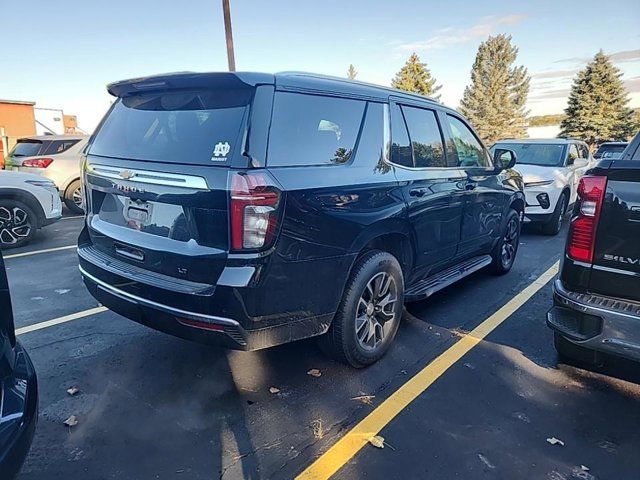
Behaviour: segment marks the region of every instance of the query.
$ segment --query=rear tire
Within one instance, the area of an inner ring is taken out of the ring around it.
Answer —
[[[83,196],[82,192],[81,183],[79,179],[73,181],[67,188],[64,194],[64,202],[67,208],[71,211],[76,214],[84,214],[83,201]]]
[[[594,366],[599,364],[599,357],[597,352],[593,350],[574,344],[568,340],[558,332],[554,332],[554,347],[559,356],[563,359],[572,361],[587,365]]]
[[[37,230],[37,218],[34,212],[27,205],[20,201],[11,199],[0,199],[0,249],[18,248],[30,242],[34,236]]]
[[[504,229],[492,255],[492,259],[491,268],[494,274],[499,275],[507,274],[512,267],[516,257],[518,250],[521,226],[520,217],[519,213],[512,208],[507,215]]]
[[[404,287],[402,270],[396,258],[387,252],[375,250],[366,253],[357,261],[349,277],[338,309],[328,332],[319,339],[321,347],[325,353],[336,360],[356,368],[361,368],[374,363],[386,353],[394,339],[399,325],[403,309]]]
[[[568,196],[566,192],[563,192],[560,197],[558,201],[555,209],[553,214],[551,218],[547,223],[543,224],[541,230],[545,235],[554,236],[558,234],[561,230],[563,225],[564,217],[567,210],[568,204]]]

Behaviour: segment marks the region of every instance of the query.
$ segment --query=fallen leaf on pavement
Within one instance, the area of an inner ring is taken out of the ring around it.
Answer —
[[[351,400],[359,401],[363,403],[368,405],[372,405],[372,401],[375,397],[375,395],[361,395],[351,398]]]
[[[73,396],[77,394],[79,391],[80,390],[76,387],[71,387],[66,390],[66,391],[69,395]]]
[[[382,436],[373,436],[368,439],[368,440],[370,444],[371,444],[375,447],[380,449],[384,448],[385,444],[384,439]]]
[[[279,393],[280,391],[281,390],[275,387],[270,387],[269,389],[270,393],[275,394]]]
[[[312,422],[311,425],[313,432],[314,437],[317,439],[322,439],[324,436],[325,430],[324,432],[322,421],[321,419],[317,419]]]
[[[70,417],[66,419],[63,423],[68,426],[70,427],[74,426],[78,424],[78,421],[75,415],[71,415]]]
[[[307,374],[314,377],[319,377],[322,375],[321,371],[315,368],[308,370]]]
[[[589,471],[590,469],[590,468],[584,465],[580,465],[582,466],[580,468],[584,471]]]
[[[550,437],[552,438],[547,438],[546,441],[552,445],[558,445],[563,446],[565,445],[563,441],[554,437]]]

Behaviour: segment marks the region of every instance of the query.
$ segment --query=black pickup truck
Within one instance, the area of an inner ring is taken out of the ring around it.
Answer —
[[[600,162],[581,179],[578,189],[578,198],[573,211],[561,272],[554,285],[554,306],[547,314],[547,325],[554,330],[556,349],[561,356],[592,362],[596,362],[598,352],[606,352],[640,361],[640,133],[638,133],[619,159],[607,159]]]

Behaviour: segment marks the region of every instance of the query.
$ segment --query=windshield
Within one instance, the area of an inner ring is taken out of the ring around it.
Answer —
[[[238,91],[226,90],[222,92],[211,91],[159,93],[135,95],[118,100],[98,132],[89,153],[95,155],[162,162],[213,165],[226,164],[233,154],[241,129],[246,107],[249,102],[251,91],[247,89]]]
[[[8,156],[17,157],[22,157],[33,156],[37,155],[43,143],[39,141],[27,140],[18,141],[18,142]]]
[[[495,144],[491,149],[492,154],[496,148],[502,148],[511,150],[515,152],[517,157],[517,164],[524,164],[544,166],[560,166],[564,162],[566,146],[562,144],[555,144],[551,143],[547,144],[529,143],[507,143],[503,144]]]

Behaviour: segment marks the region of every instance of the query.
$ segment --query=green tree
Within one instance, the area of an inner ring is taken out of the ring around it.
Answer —
[[[350,79],[355,79],[357,75],[358,72],[355,69],[355,68],[353,64],[350,64],[347,73],[347,78]]]
[[[466,87],[459,109],[469,120],[486,143],[491,144],[503,138],[511,138],[526,137],[527,116],[528,112],[525,107],[529,90],[530,79],[526,67],[513,65],[517,57],[518,48],[512,45],[510,35],[500,34],[487,39],[480,44],[471,72],[471,84]]]
[[[608,56],[600,50],[589,64],[576,75],[569,96],[567,107],[565,111],[566,117],[561,123],[561,130],[560,137],[571,137],[583,140],[592,146],[603,141],[612,140],[625,140],[635,133],[638,126],[632,109],[628,107],[629,101],[628,94],[621,79],[622,74],[619,69],[614,66]]]
[[[416,53],[412,53],[408,60],[395,76],[392,82],[392,87],[409,92],[416,93],[423,95],[429,96],[439,101],[440,96],[436,93],[441,89],[441,85],[436,85],[436,80],[432,75],[425,63],[421,63],[420,59]]]

